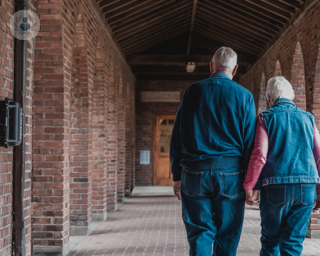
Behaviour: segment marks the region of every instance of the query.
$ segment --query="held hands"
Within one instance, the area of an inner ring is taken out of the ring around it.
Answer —
[[[320,213],[320,195],[318,192],[317,197],[317,199],[312,212],[315,213]]]
[[[246,203],[249,205],[256,205],[260,203],[259,199],[260,191],[258,190],[245,190],[246,196]]]
[[[181,196],[180,191],[181,181],[174,181],[173,189],[174,193],[174,195],[179,199],[177,200],[181,200]]]

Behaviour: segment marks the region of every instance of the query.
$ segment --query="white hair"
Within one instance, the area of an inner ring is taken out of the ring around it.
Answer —
[[[231,48],[227,47],[220,47],[215,53],[212,59],[213,66],[219,69],[224,71],[226,70],[232,72],[237,64],[237,54]]]
[[[269,100],[272,105],[280,98],[285,98],[293,100],[295,95],[292,86],[288,80],[285,77],[281,76],[276,76],[271,78],[270,78],[267,85],[266,96],[267,100]]]

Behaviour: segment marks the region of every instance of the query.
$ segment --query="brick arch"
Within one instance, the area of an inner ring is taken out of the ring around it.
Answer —
[[[107,217],[107,211],[106,204],[107,206],[106,175],[107,163],[106,163],[107,139],[106,132],[107,134],[105,118],[107,115],[106,103],[107,105],[107,91],[105,71],[105,62],[103,54],[103,50],[99,41],[96,48],[93,83],[92,110],[92,219],[95,221],[104,221]]]
[[[117,187],[118,193],[118,200],[120,201],[124,199],[125,194],[124,189],[125,191],[125,115],[126,117],[125,108],[125,95],[126,97],[124,83],[122,76],[120,76],[118,92],[118,106],[117,104],[118,110],[118,183]]]
[[[279,60],[278,58],[275,65],[274,76],[281,76],[282,74],[281,65]]]
[[[92,91],[93,83],[92,79],[93,69],[92,65],[93,61],[88,51],[87,46],[85,29],[83,21],[82,14],[79,14],[77,18],[73,44],[71,89],[70,128],[70,163],[71,167],[70,174],[70,199],[71,203],[70,208],[70,234],[80,234],[85,235],[88,231],[88,227],[91,222],[91,215],[92,179],[91,171],[92,139],[91,135],[92,103]]]
[[[263,112],[267,110],[267,104],[265,96],[266,92],[266,81],[264,72],[262,72],[260,84],[259,97],[258,109],[258,113],[259,113]]]
[[[305,74],[304,61],[303,54],[300,42],[298,41],[296,45],[295,50],[293,54],[292,64],[291,71],[291,77],[290,81],[292,85],[295,92],[295,97],[294,101],[296,105],[304,110],[308,109],[307,108],[306,96],[305,79]]]
[[[117,210],[117,189],[118,177],[117,173],[118,167],[118,154],[117,150],[118,144],[118,135],[117,131],[118,127],[118,115],[117,110],[118,94],[115,82],[115,75],[114,64],[112,60],[110,64],[109,75],[108,98],[108,106],[107,129],[107,207],[108,211],[113,211]]]

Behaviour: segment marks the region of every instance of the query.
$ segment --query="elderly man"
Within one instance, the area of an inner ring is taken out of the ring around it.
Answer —
[[[256,118],[254,99],[250,92],[232,80],[237,70],[237,55],[231,48],[222,47],[216,51],[210,64],[211,77],[195,83],[188,87],[184,95],[176,116],[170,146],[171,171],[173,175],[175,196],[182,200],[182,217],[185,224],[190,250],[190,255],[212,255],[212,243],[213,245],[213,255],[224,256],[236,255],[237,248],[242,228],[244,214],[245,196],[243,184],[246,169],[253,146]]]

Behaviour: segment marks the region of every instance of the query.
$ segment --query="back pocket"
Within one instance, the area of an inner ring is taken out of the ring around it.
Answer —
[[[220,173],[221,189],[222,196],[223,195],[227,197],[232,198],[233,198],[243,193],[244,193],[243,183],[244,179],[244,174],[243,170],[238,172],[228,173]]]
[[[314,184],[301,184],[301,203],[304,205],[309,205],[315,202],[316,198],[316,185]]]
[[[286,187],[285,185],[281,185],[271,184],[264,187],[266,188],[267,202],[275,206],[279,206],[285,204],[286,200]]]
[[[182,171],[181,176],[181,190],[186,194],[190,196],[197,196],[201,194],[201,184],[203,172],[195,172],[188,170],[184,168]]]

